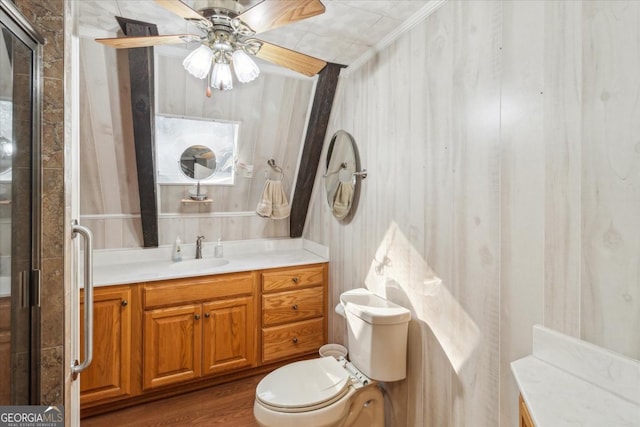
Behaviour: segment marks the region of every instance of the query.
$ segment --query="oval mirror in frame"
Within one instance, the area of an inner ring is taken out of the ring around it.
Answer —
[[[356,143],[352,135],[343,130],[338,130],[333,136],[330,143],[326,159],[325,186],[328,204],[334,217],[342,222],[349,222],[355,213],[359,198],[361,179],[367,176],[361,169],[360,159]]]

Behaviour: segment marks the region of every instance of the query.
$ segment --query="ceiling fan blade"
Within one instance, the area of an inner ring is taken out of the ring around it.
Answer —
[[[273,44],[267,42],[261,41],[263,44],[256,56],[262,59],[287,68],[302,74],[309,76],[313,76],[317,74],[326,66],[326,62],[317,58]]]
[[[207,21],[205,17],[204,17],[187,5],[183,3],[179,0],[155,0],[155,2],[169,11],[185,19],[194,20],[198,20]]]
[[[188,34],[180,34],[178,35],[152,36],[124,37],[116,38],[102,38],[96,39],[96,41],[105,45],[119,49],[122,48],[129,48],[146,47],[158,45],[177,44],[200,40],[199,36]]]
[[[325,8],[320,0],[264,0],[264,1],[249,9],[237,17],[258,33],[264,32],[288,24],[325,13]]]

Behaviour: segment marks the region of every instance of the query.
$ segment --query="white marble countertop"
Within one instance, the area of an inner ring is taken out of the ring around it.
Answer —
[[[179,262],[173,262],[171,258],[173,246],[146,249],[138,248],[133,249],[99,250],[94,251],[93,260],[93,272],[94,286],[104,286],[169,279],[265,269],[327,262],[329,258],[328,248],[304,239],[285,239],[261,239],[242,241],[222,241],[224,253],[222,258],[213,258],[215,242],[205,242],[202,249],[203,259],[195,260],[195,244],[182,244],[183,259]],[[82,286],[82,271],[79,272],[79,280]]]
[[[534,326],[533,354],[512,363],[511,367],[521,393],[536,427],[573,427],[577,426],[590,427],[640,427],[640,362],[572,337],[566,336],[541,326]]]

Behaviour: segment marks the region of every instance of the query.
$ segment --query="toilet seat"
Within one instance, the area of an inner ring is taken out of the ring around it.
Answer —
[[[256,390],[256,399],[266,407],[279,412],[307,412],[328,406],[340,399],[349,391],[350,375],[340,362],[331,356],[321,358],[295,362],[277,369],[266,376],[260,382]]]

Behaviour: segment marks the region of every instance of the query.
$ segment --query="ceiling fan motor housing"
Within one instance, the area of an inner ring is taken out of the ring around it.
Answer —
[[[247,39],[255,34],[251,28],[239,19],[237,18],[238,14],[231,10],[223,8],[207,8],[197,11],[208,21],[195,21],[194,23],[200,28],[207,33],[205,42],[216,54],[216,59],[220,60],[229,61],[233,51],[239,48],[250,54],[254,55],[259,51],[261,44],[254,39]]]

